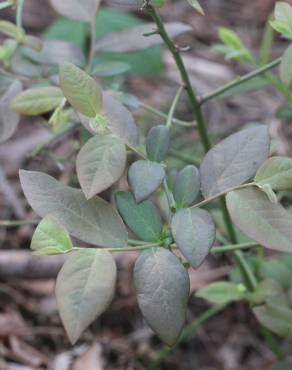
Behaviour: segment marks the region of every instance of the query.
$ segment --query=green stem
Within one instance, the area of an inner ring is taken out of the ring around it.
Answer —
[[[19,29],[22,29],[22,20],[23,12],[24,0],[18,0],[17,4],[16,15],[16,24]]]
[[[253,183],[248,183],[240,185],[227,189],[224,191],[220,193],[218,193],[192,206],[191,208],[194,208],[201,207],[209,203],[218,198],[220,198],[230,192],[236,190],[252,186],[255,186],[255,183],[251,182]],[[224,207],[225,209],[225,204]]]
[[[248,81],[255,77],[264,73],[269,70],[274,68],[280,64],[282,58],[279,58],[271,62],[266,65],[259,68],[243,76],[241,76],[230,82],[222,86],[210,93],[204,96],[200,99],[200,105],[201,105],[210,100],[222,94],[230,89],[240,85],[243,83]]]
[[[194,92],[187,72],[179,51],[169,36],[157,11],[151,6],[147,5],[146,7],[153,20],[156,24],[158,32],[169,50],[172,54],[180,73],[182,81],[185,86],[197,124],[199,135],[205,151],[206,153],[211,147],[211,145],[201,108],[202,100],[199,102]],[[230,88],[242,83],[242,79],[246,80],[251,78],[272,68],[280,63],[281,59],[279,59],[260,69],[252,73],[247,76],[238,79],[234,82],[228,84],[205,97],[203,101],[209,100],[214,97],[219,95]],[[232,242],[237,243],[236,234],[228,212],[224,198],[221,198],[221,207],[229,235]],[[247,283],[250,288],[253,286],[253,280],[255,279],[249,280],[252,273],[248,265],[243,263],[244,256],[240,252],[236,251],[235,256],[239,264],[240,268],[246,279]]]
[[[158,32],[169,50],[172,54],[180,73],[181,79],[188,95],[193,113],[196,119],[198,131],[204,148],[206,152],[211,148],[211,144],[208,135],[200,105],[193,90],[191,83],[179,50],[175,45],[172,40],[169,36],[160,17],[155,8],[149,5],[146,5],[149,14],[153,20],[156,24]]]
[[[39,223],[41,221],[39,220],[19,220],[21,221],[13,220],[0,220],[0,227],[15,227],[29,225],[35,225]]]
[[[178,344],[179,344],[187,340],[190,336],[196,332],[198,328],[208,320],[224,309],[227,305],[216,305],[207,310],[197,318],[188,324],[183,331],[180,338],[177,343]],[[147,370],[154,370],[160,368],[160,365],[163,361],[166,358],[171,354],[174,349],[173,347],[167,347],[167,346],[159,352],[158,355],[157,359],[150,364],[146,369]]]
[[[162,118],[167,119],[168,115],[165,113],[145,103],[142,103],[141,101],[141,106],[145,109],[154,114]],[[189,122],[181,120],[177,118],[173,118],[172,121],[173,124],[175,124],[179,125],[183,127],[195,127],[197,123],[193,122]]]
[[[225,253],[227,252],[241,250],[253,248],[258,246],[258,243],[256,242],[245,242],[247,243],[236,244],[226,245],[219,247],[215,247],[211,248],[211,252],[212,254]]]
[[[96,247],[98,248],[93,247],[93,249],[99,249],[103,251],[112,252],[124,252],[141,251],[154,247],[160,246],[161,244],[161,242],[156,242],[158,243],[153,243],[135,246],[131,246],[119,247],[115,248],[115,247],[110,248],[106,248]],[[86,247],[73,246],[73,250],[82,250],[87,249]]]
[[[173,121],[173,117],[179,100],[184,89],[184,86],[180,86],[180,87],[177,92],[170,108],[167,118],[166,126],[170,128]]]

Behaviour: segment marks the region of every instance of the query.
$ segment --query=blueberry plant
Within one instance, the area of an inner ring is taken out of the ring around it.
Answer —
[[[82,49],[69,41],[40,39],[26,34],[21,22],[23,0],[0,2],[0,8],[16,7],[16,24],[0,20],[0,30],[7,38],[0,48],[1,74],[4,88],[0,102],[0,138],[2,142],[10,138],[17,127],[20,115],[33,116],[45,115],[52,130],[58,134],[80,125],[91,136],[80,149],[76,157],[76,171],[80,188],[67,186],[45,173],[20,169],[20,180],[24,194],[33,210],[42,217],[32,237],[31,248],[35,255],[69,254],[57,277],[56,294],[58,309],[70,341],[74,344],[86,328],[107,309],[114,296],[117,274],[114,252],[140,251],[133,273],[139,307],[145,320],[167,346],[174,346],[182,335],[190,291],[189,268],[197,269],[209,254],[232,253],[237,263],[228,280],[216,282],[198,291],[196,295],[216,305],[203,317],[208,318],[233,301],[245,300],[262,326],[265,336],[278,357],[283,358],[274,335],[292,339],[291,258],[292,246],[292,214],[280,203],[292,188],[292,159],[273,155],[268,126],[261,124],[246,127],[212,146],[202,110],[203,104],[230,91],[255,87],[255,80],[263,85],[269,83],[281,91],[286,99],[291,103],[292,61],[292,45],[277,59],[270,62],[271,30],[277,30],[288,42],[292,37],[292,6],[277,1],[274,16],[268,23],[259,57],[253,55],[231,29],[219,29],[220,44],[215,48],[227,58],[251,64],[255,69],[206,95],[199,97],[192,85],[181,55],[182,49],[172,40],[180,34],[190,31],[190,26],[177,22],[164,24],[158,10],[165,5],[166,0],[116,0],[117,5],[137,6],[152,19],[152,23],[139,24],[130,28],[109,33],[96,40],[97,18],[102,9],[98,0],[50,0],[56,11],[69,20],[77,20],[79,37],[83,26],[92,30],[87,58]],[[148,107],[133,95],[105,87],[107,79],[124,74],[131,67],[125,61],[113,60],[96,61],[96,57],[106,53],[124,55],[154,47],[165,44],[175,60],[181,79],[168,113],[151,108],[161,119],[161,125],[153,126],[145,136],[138,130],[130,107]],[[197,130],[205,153],[200,165],[189,164],[174,170],[167,162],[173,139],[172,130],[177,124],[188,130]],[[187,95],[195,122],[186,122],[175,117],[176,108],[183,93]],[[264,257],[264,247],[281,253],[281,257],[271,262]],[[197,0],[188,0],[194,11],[205,14]],[[226,233],[223,235],[216,216],[220,210]],[[127,192],[120,180],[126,172],[128,181]],[[106,190],[110,191],[109,202],[99,195]],[[270,72],[279,65],[280,74]]]

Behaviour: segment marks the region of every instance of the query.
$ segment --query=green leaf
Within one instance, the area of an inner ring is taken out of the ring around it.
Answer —
[[[276,334],[280,336],[288,339],[292,339],[292,310],[276,300],[274,299],[269,299],[265,305],[254,307],[253,311],[255,315],[261,324]]]
[[[139,139],[138,130],[133,117],[130,111],[118,100],[112,96],[108,93],[103,93],[103,106],[101,111],[101,115],[104,119],[107,125],[107,128],[124,143],[134,147],[138,145]],[[87,130],[93,134],[96,134],[98,131],[98,127],[96,127],[96,119],[91,119],[79,113],[80,122]]]
[[[173,217],[171,224],[171,230],[175,241],[178,247],[191,266],[195,268],[198,268],[204,260],[208,254],[210,249],[214,242],[215,238],[215,226],[211,216],[208,211],[197,208],[180,209]]]
[[[170,346],[174,345],[178,339],[183,327],[185,321],[186,309],[190,288],[189,276],[184,268],[176,256],[166,249],[158,247],[145,250],[137,260],[134,271],[134,278],[138,301],[139,306],[146,321],[163,342]]]
[[[20,43],[24,41],[25,34],[23,30],[17,27],[15,24],[5,20],[0,20],[0,33],[2,33],[7,36],[15,39]]]
[[[286,36],[292,36],[292,6],[285,2],[277,1],[275,7],[275,20],[270,22],[271,26],[277,31],[285,35]]]
[[[205,299],[214,304],[226,304],[231,302],[236,301],[242,300],[246,298],[246,287],[242,284],[237,284],[225,281],[215,282],[210,284],[206,287],[201,289],[196,293],[196,297]]]
[[[70,251],[73,247],[72,242],[69,235],[67,231],[60,223],[50,216],[47,216],[39,223],[34,233],[32,238],[30,247],[34,255],[52,255],[66,253]]]
[[[261,185],[270,185],[273,190],[287,190],[292,189],[292,159],[287,157],[272,157],[265,161],[263,165],[259,168],[257,172],[254,180],[256,184]]]
[[[199,13],[202,15],[205,15],[204,11],[198,0],[188,0],[189,4]]]
[[[87,142],[78,153],[76,161],[76,166],[78,178],[82,189],[87,199],[91,198],[95,195],[105,190],[115,183],[120,178],[124,171],[127,157],[125,145],[116,137],[112,135],[97,135],[88,140]]]
[[[99,77],[110,77],[119,75],[129,71],[131,67],[128,63],[124,62],[114,61],[110,61],[112,62],[104,63],[99,63],[95,65],[92,71],[92,74]]]
[[[272,370],[290,370],[292,367],[292,363],[287,361],[279,361],[281,362],[277,362],[273,367]]]
[[[173,190],[173,194],[176,204],[177,208],[182,208],[187,207],[193,203],[197,196],[200,190],[200,175],[198,170],[196,166],[192,165],[188,165],[183,168],[176,176]]]
[[[60,105],[64,97],[61,90],[57,87],[50,86],[46,87],[38,87],[29,89],[24,91],[17,96],[12,102],[10,106],[11,110],[19,114],[23,115],[36,116],[51,111]]]
[[[276,117],[284,121],[290,120],[292,117],[292,105],[290,104],[286,104],[279,107],[276,113]]]
[[[39,64],[48,65],[55,65],[62,64],[68,62],[81,66],[85,65],[85,59],[84,55],[82,51],[79,47],[74,44],[69,42],[56,40],[50,41],[44,41],[41,51],[36,51],[29,48],[24,48],[22,52],[27,59]]]
[[[133,163],[129,168],[128,175],[129,183],[133,190],[134,195],[137,202],[140,202],[148,198],[161,184],[165,176],[165,172],[164,168],[161,164],[154,162],[144,160],[140,160]]]
[[[278,260],[265,260],[261,262],[260,267],[260,274],[263,278],[268,279],[272,279],[277,282],[285,289],[289,288],[289,283],[291,279],[292,275],[289,268],[282,262]]]
[[[280,77],[283,83],[290,85],[292,82],[292,45],[290,45],[286,50],[283,55],[280,66]]]
[[[203,160],[200,167],[201,181],[201,189],[204,196],[206,198],[227,190],[233,187],[241,184],[253,176],[254,176],[258,168],[265,160],[269,154],[270,139],[267,126],[258,126],[243,130],[228,137],[213,147],[207,154]]]
[[[248,62],[252,61],[252,57],[249,51],[242,42],[236,33],[230,29],[223,27],[219,27],[219,37],[224,45],[218,45],[214,47],[219,52],[223,54],[227,60],[233,59],[237,59],[241,61]]]
[[[89,117],[94,117],[101,112],[102,104],[102,92],[100,88],[97,84],[95,80],[82,70],[70,63],[65,63],[59,66],[59,70],[60,82],[61,88],[66,98],[73,107],[75,109],[79,112]]]
[[[101,63],[106,64],[114,61],[125,62],[131,66],[131,75],[152,75],[161,73],[164,67],[162,61],[162,54],[160,46],[156,47],[150,48],[135,52],[127,53],[114,53],[108,52],[95,54],[94,63]],[[131,28],[144,23],[141,18],[133,15],[128,12],[124,12],[119,9],[117,9],[102,7],[97,14],[97,22],[96,33],[97,39],[99,39],[107,34],[117,31],[120,31]],[[135,8],[137,8],[137,3],[135,3]],[[126,0],[122,0],[123,4]]]
[[[72,19],[80,21],[90,22],[96,14],[98,8],[100,4],[100,0],[81,0],[83,1],[75,0],[61,0],[63,1],[55,0],[50,0],[51,4],[54,8],[59,14]]]
[[[116,199],[117,207],[123,219],[130,229],[141,239],[148,242],[158,242],[161,236],[162,230],[162,222],[159,211],[151,201],[147,200],[137,204],[132,194],[128,192],[120,192],[116,194]]]
[[[170,132],[169,128],[164,125],[159,125],[151,128],[147,136],[146,143],[146,148],[147,156],[150,161],[158,162],[162,162],[166,157],[169,149],[170,141]]]
[[[227,194],[227,206],[231,216],[232,220],[238,228],[248,236],[265,247],[284,252],[292,252],[292,215],[285,210],[280,204],[273,204],[263,192],[254,187],[250,187],[234,191]]]
[[[158,35],[144,36],[154,31],[156,26],[154,23],[146,23],[148,24],[139,25],[135,27],[121,31],[117,32],[113,32],[105,36],[101,39],[97,41],[96,46],[96,52],[109,52],[122,53],[131,52],[135,51],[142,50],[155,46],[164,44],[162,38]],[[166,30],[171,38],[174,38],[178,36],[191,30],[191,26],[178,22],[171,23],[166,23],[165,26]]]
[[[66,41],[72,43],[76,45],[84,51],[86,44],[86,40],[89,33],[89,28],[87,24],[82,22],[76,21],[66,18],[62,17],[58,17],[50,24],[49,28],[47,28],[43,34],[43,40],[55,41],[57,40],[62,41]]]
[[[124,247],[127,243],[127,232],[122,220],[115,209],[109,203],[98,197],[88,200],[84,196],[81,190],[72,188],[64,185],[60,183],[50,176],[39,172],[20,170],[20,180],[25,195],[29,203],[36,213],[43,217],[50,215],[59,221],[68,231],[73,236],[85,242],[99,246],[106,247]]]
[[[59,272],[56,283],[56,294],[57,304],[60,315],[68,336],[72,344],[76,342],[84,330],[100,315],[104,312],[111,302],[115,291],[116,277],[117,271],[115,262],[111,254],[105,251],[94,249],[85,249],[71,254]]]
[[[252,292],[250,297],[249,298],[250,302],[254,305],[262,304],[263,303],[269,299],[279,299],[280,296],[284,296],[284,291],[280,284],[272,278],[266,278],[257,285],[256,289]]]
[[[4,95],[1,96],[0,101],[0,143],[4,142],[10,138],[14,133],[17,128],[20,119],[19,115],[14,112],[10,111],[10,105],[13,100],[22,90],[22,84],[16,79],[8,88]]]

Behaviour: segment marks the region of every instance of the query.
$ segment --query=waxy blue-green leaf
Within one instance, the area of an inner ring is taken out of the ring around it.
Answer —
[[[169,149],[170,141],[170,129],[164,125],[159,125],[151,128],[147,136],[146,143],[146,148],[147,156],[150,161],[158,162],[162,162],[166,157]]]
[[[112,32],[108,34],[101,39],[96,43],[96,52],[113,52],[120,53],[131,52],[135,51],[142,50],[155,46],[163,44],[163,41],[160,35],[156,34],[149,36],[144,36],[145,34],[153,32],[156,28],[155,23],[146,23],[148,24],[139,25],[135,27],[128,29],[116,32]],[[171,23],[166,23],[165,26],[166,30],[171,38],[174,38],[178,36],[191,30],[191,26],[178,22]]]
[[[244,233],[249,237],[265,247],[284,252],[292,252],[292,215],[285,210],[280,204],[272,204],[265,193],[255,187],[249,187],[233,191],[227,194],[227,206],[234,224]]]
[[[278,1],[277,0],[275,7],[275,20],[271,21],[270,23],[273,28],[277,31],[285,35],[286,36],[291,37],[292,35],[292,6],[286,2]]]
[[[109,203],[98,197],[87,201],[81,190],[66,186],[60,183],[50,176],[46,174],[39,172],[20,170],[20,179],[23,191],[29,203],[36,213],[43,217],[50,215],[59,221],[68,231],[73,236],[85,242],[95,245],[105,247],[124,247],[127,243],[127,231],[123,222],[117,212]]]
[[[95,195],[105,190],[115,183],[120,178],[124,171],[127,157],[125,145],[116,137],[112,135],[97,135],[88,140],[87,142],[81,149],[77,156],[76,163],[77,175],[82,189],[87,199],[91,198]]]
[[[89,117],[94,117],[100,113],[102,106],[102,92],[96,81],[85,72],[71,63],[63,63],[59,68],[60,85],[64,95],[69,102],[73,107],[77,111]]]
[[[115,135],[124,143],[134,147],[138,145],[138,130],[133,117],[130,111],[118,100],[114,97],[107,93],[103,93],[103,104],[101,112],[101,116],[103,117],[108,129]],[[81,114],[78,114],[81,123],[87,130],[93,134],[96,134],[98,131],[98,126],[96,120],[93,118],[91,119]]]
[[[50,0],[51,4],[58,13],[68,18],[80,21],[91,22],[96,15],[97,10],[100,4],[100,0],[61,0],[63,1],[57,0]]]
[[[198,170],[196,166],[192,165],[188,165],[181,170],[176,176],[173,189],[173,193],[174,199],[176,203],[177,208],[182,208],[187,207],[193,203],[197,196],[200,190],[200,175]]]
[[[263,163],[263,164],[258,170],[254,179],[255,183],[261,186],[266,185],[270,185],[273,190],[287,190],[292,189],[292,158],[284,157],[271,157]]]
[[[10,105],[13,100],[22,90],[22,84],[17,80],[10,85],[4,95],[1,96],[0,101],[0,143],[5,141],[9,139],[14,133],[17,128],[20,119],[19,115],[14,112],[10,110]]]
[[[116,277],[117,271],[115,262],[110,252],[88,248],[71,254],[59,272],[56,283],[56,296],[58,309],[64,326],[68,336],[72,344],[76,342],[82,333],[97,317],[103,313],[111,302],[115,291]]]
[[[243,130],[228,137],[213,147],[206,155],[200,167],[201,181],[201,189],[204,196],[206,198],[225,191],[246,181],[254,175],[259,167],[269,155],[270,139],[267,126],[258,126]]]
[[[63,94],[60,88],[51,86],[43,87],[31,88],[24,91],[17,96],[12,102],[10,106],[11,110],[19,114],[24,115],[34,116],[49,112],[59,106],[64,98]]]
[[[190,285],[188,274],[176,256],[165,248],[155,247],[142,252],[135,265],[134,274],[134,280],[137,293],[138,301],[139,306],[146,321],[163,342],[170,346],[174,345],[178,339],[184,325],[188,298],[189,297]]]
[[[161,184],[165,176],[165,171],[163,165],[158,163],[144,160],[140,160],[133,163],[129,168],[128,175],[128,179],[136,200],[138,203],[148,198]]]
[[[223,281],[219,281],[209,284],[208,286],[197,291],[196,296],[197,297],[205,299],[214,304],[226,304],[234,301],[238,301],[246,298],[246,294],[247,288],[242,284],[236,284],[231,282]]]
[[[207,256],[211,247],[214,243],[216,230],[211,215],[205,210],[197,208],[189,208],[187,209],[180,209],[173,217],[171,223],[171,230],[175,241],[178,247],[193,268],[198,268]]]
[[[66,253],[70,251],[73,247],[72,242],[68,233],[66,229],[60,223],[50,216],[47,216],[39,223],[34,233],[32,238],[30,247],[34,255],[52,255]]]
[[[138,204],[136,202],[132,194],[128,192],[120,192],[116,194],[116,199],[117,207],[123,219],[130,229],[140,238],[145,241],[150,242],[156,242],[160,240],[162,229],[162,222],[160,214],[158,210],[152,202],[148,200],[146,200]]]
[[[284,83],[287,85],[291,85],[292,81],[292,45],[290,45],[284,53],[280,64],[280,77],[283,83]]]

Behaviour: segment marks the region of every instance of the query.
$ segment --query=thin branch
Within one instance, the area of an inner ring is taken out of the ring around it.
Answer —
[[[179,100],[184,89],[184,86],[180,86],[180,87],[177,92],[175,96],[169,111],[167,118],[166,126],[170,128],[173,121],[173,117]]]
[[[145,109],[154,114],[162,118],[167,119],[167,114],[145,103],[141,102],[141,106]],[[184,127],[194,127],[196,126],[196,122],[190,122],[181,120],[177,118],[172,118],[172,123]]]
[[[232,81],[222,86],[210,93],[200,98],[199,101],[200,105],[201,105],[208,101],[213,99],[218,96],[222,95],[225,92],[231,89],[240,85],[245,82],[249,81],[255,77],[260,75],[271,69],[275,68],[277,66],[281,63],[282,58],[279,58],[275,60],[266,65],[259,68],[243,76],[239,77]]]

